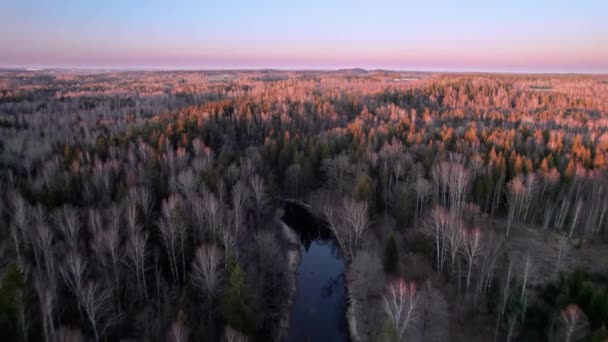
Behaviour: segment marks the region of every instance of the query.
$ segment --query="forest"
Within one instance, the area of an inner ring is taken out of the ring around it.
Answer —
[[[51,70],[33,71],[0,69],[0,341],[287,341],[290,306],[297,289],[291,257],[293,233],[283,217],[289,204],[305,209],[335,239],[335,253],[343,257],[347,307],[344,313],[350,341],[608,341],[608,77],[603,75],[454,73],[450,74],[353,69],[330,71],[89,71]]]

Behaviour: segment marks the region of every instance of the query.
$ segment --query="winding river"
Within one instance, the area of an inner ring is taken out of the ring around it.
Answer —
[[[302,252],[297,277],[297,288],[290,319],[290,326],[287,341],[293,342],[308,341],[349,341],[347,324],[345,319],[346,305],[346,299],[344,279],[344,262],[334,241],[328,229],[326,228],[304,209],[296,205],[287,204],[284,217],[284,221],[300,235]]]

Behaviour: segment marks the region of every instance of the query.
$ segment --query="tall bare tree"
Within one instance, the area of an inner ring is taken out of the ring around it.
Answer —
[[[90,228],[93,239],[91,245],[91,249],[96,257],[96,261],[100,263],[106,274],[107,281],[111,283],[113,287],[113,293],[120,308],[120,297],[119,293],[121,288],[121,272],[120,267],[123,261],[123,255],[124,249],[121,245],[121,241],[119,232],[120,228],[120,220],[115,218],[119,217],[119,210],[116,206],[108,210],[108,223],[104,229],[99,213],[95,210],[91,210],[89,216]]]
[[[196,287],[206,296],[208,301],[211,302],[217,291],[222,278],[221,271],[222,253],[215,245],[205,244],[198,247],[192,265],[192,270],[191,277]]]
[[[64,282],[72,294],[80,301],[84,294],[85,278],[88,265],[83,256],[79,253],[74,251],[69,251],[65,256],[61,265],[60,272],[64,281]]]
[[[368,206],[366,202],[357,201],[346,196],[343,200],[342,214],[343,216],[344,228],[347,232],[349,244],[349,250],[351,257],[354,257],[357,251],[361,248],[363,235],[369,225],[368,216]]]
[[[259,175],[255,174],[250,178],[249,182],[252,192],[253,198],[255,202],[256,214],[256,224],[259,224],[260,220],[260,215],[265,206],[267,202],[266,185],[265,187],[264,181]]]
[[[145,264],[148,238],[148,233],[143,231],[136,231],[131,234],[128,239],[126,244],[127,246],[127,254],[126,256],[129,263],[135,272],[138,292],[136,293],[143,293],[147,302],[148,299],[148,293],[146,281],[146,262]]]
[[[518,221],[520,212],[521,212],[524,202],[525,195],[526,191],[525,186],[521,178],[522,177],[516,177],[510,181],[507,185],[507,193],[508,213],[508,217],[506,229],[506,235],[508,238],[514,221]]]
[[[233,225],[234,223],[233,231],[234,235],[238,236],[240,229],[244,223],[246,204],[250,193],[246,185],[242,181],[238,181],[232,188],[232,201]]]
[[[54,216],[57,228],[61,233],[63,239],[67,246],[68,250],[77,251],[78,249],[81,227],[80,221],[78,213],[75,208],[68,206],[63,206],[56,212]]]
[[[464,254],[468,264],[467,269],[467,290],[469,290],[471,281],[471,276],[476,259],[479,255],[481,247],[481,231],[479,228],[475,228],[469,231],[464,231],[464,244],[463,242],[464,250]]]
[[[83,309],[94,334],[95,341],[99,341],[105,329],[104,324],[104,320],[109,312],[111,293],[108,289],[94,282],[89,282],[84,287],[82,295],[79,302]]]
[[[398,341],[405,341],[409,329],[412,329],[414,325],[418,323],[419,315],[419,292],[414,282],[407,282],[402,279],[395,282],[390,285],[387,292],[384,297],[384,310],[387,316],[388,321],[396,336]]]
[[[431,183],[421,176],[419,176],[414,184],[414,190],[416,194],[416,205],[415,216],[417,220],[420,217],[424,209],[426,202],[432,191],[432,187]]]
[[[447,253],[445,252],[448,246],[447,239],[448,233],[447,235],[448,226],[450,223],[450,214],[444,207],[436,206],[430,213],[427,223],[423,226],[424,231],[434,239],[435,245],[436,267],[441,272],[444,266]]]
[[[162,216],[157,223],[163,243],[169,259],[172,277],[175,283],[180,284],[180,275],[185,277],[185,265],[184,248],[186,236],[183,208],[180,195],[172,195],[166,200],[162,202]]]

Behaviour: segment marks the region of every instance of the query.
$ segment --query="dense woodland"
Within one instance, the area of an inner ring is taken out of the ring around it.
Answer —
[[[276,228],[285,199],[308,203],[333,233],[346,262],[351,338],[356,341],[605,341],[608,337],[608,78],[603,76],[549,75],[439,74],[352,70],[330,72],[224,71],[194,72],[92,72],[0,70],[0,339],[7,341],[147,340],[152,341],[269,341],[281,336],[277,315],[288,295],[289,269],[276,260],[285,260],[285,242]]]

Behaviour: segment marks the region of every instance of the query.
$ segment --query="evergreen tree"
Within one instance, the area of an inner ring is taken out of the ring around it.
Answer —
[[[399,257],[397,244],[394,235],[391,235],[386,244],[384,254],[384,269],[386,273],[393,274],[397,273]]]
[[[21,305],[23,305],[23,290],[24,282],[22,273],[17,266],[13,262],[7,269],[2,279],[0,290],[0,340],[5,341],[15,341],[19,339],[19,322],[18,315]]]
[[[358,201],[362,201],[368,203],[368,212],[370,217],[374,217],[376,209],[376,201],[375,203],[376,195],[375,188],[372,179],[368,175],[364,173],[360,173],[356,179],[354,188],[352,194],[353,198]]]
[[[479,176],[475,181],[474,186],[474,202],[478,205],[479,209],[480,207],[483,211],[485,199],[484,178],[483,176]]]
[[[255,331],[254,301],[249,289],[245,283],[245,276],[243,271],[235,261],[231,260],[229,263],[229,271],[228,282],[222,298],[221,308],[223,316],[227,324],[235,329],[248,335],[252,335]]]
[[[396,203],[391,209],[391,214],[397,221],[398,227],[403,228],[408,227],[412,222],[413,217],[412,202],[409,195],[408,191],[404,190],[399,193]]]

